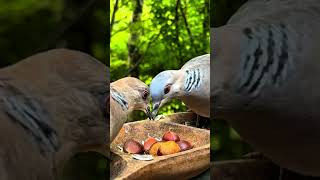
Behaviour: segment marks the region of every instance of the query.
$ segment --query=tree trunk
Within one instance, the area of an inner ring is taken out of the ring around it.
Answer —
[[[111,18],[110,28],[109,26],[110,30],[110,37],[112,34],[113,27],[115,20],[115,16],[118,9],[119,0],[115,0],[117,1],[115,2]]]
[[[142,56],[142,55],[140,51],[139,44],[139,36],[142,30],[141,31],[142,28],[140,24],[142,11],[143,7],[143,0],[133,0],[134,9],[133,12],[132,19],[130,27],[130,32],[131,34],[128,43],[128,53],[129,69],[131,69],[135,66],[136,62],[137,64]],[[138,77],[139,73],[137,68],[134,68],[131,73],[131,76],[136,77]]]
[[[209,0],[205,0],[204,4],[203,11],[205,15],[205,16],[202,23],[203,29],[203,39],[205,39],[205,41],[203,43],[202,50],[206,50],[204,49],[209,46],[210,47],[208,36],[207,32],[208,32],[210,27],[209,22],[209,7],[208,9],[209,5]]]
[[[183,63],[181,57],[182,56],[181,53],[181,48],[179,40],[180,33],[179,26],[179,9],[181,2],[180,4],[180,0],[176,0],[175,15],[175,41],[177,42],[175,42],[177,46],[178,56],[176,57],[180,65],[181,64]]]

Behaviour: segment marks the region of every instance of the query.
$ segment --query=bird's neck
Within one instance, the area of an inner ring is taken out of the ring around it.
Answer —
[[[201,83],[201,70],[198,68],[193,68],[189,69],[186,69],[184,70],[183,83],[180,84],[183,84],[183,90],[185,94],[188,94],[194,90],[200,87]]]
[[[175,82],[172,87],[174,90],[175,94],[175,98],[181,99],[181,97],[183,97],[185,93],[184,88],[185,90],[184,85],[185,81],[187,77],[186,78],[186,74],[185,71],[180,70],[176,70],[172,73],[174,73],[174,76],[171,76],[177,78],[174,80]]]
[[[110,92],[112,99],[120,105],[122,110],[124,111],[128,111],[129,107],[128,97],[127,99],[124,94],[119,91],[115,88],[112,87],[110,90]]]
[[[242,47],[246,46],[246,41],[245,36],[242,32],[243,28],[238,26],[232,25],[227,25],[225,26],[211,29],[211,43],[212,47],[211,58],[211,70],[210,77],[212,81],[210,85],[211,99],[213,103],[211,107],[211,111],[213,112],[213,118],[219,113],[226,111],[235,106],[234,102],[238,102],[239,95],[235,91],[237,86],[240,74],[238,70],[241,65],[241,59]]]
[[[302,50],[301,49],[300,45],[302,41],[295,29],[290,24],[278,23],[269,24],[255,22],[257,23],[248,23],[240,26],[236,25],[228,25],[218,28],[212,29],[213,40],[212,41],[213,50],[212,55],[213,59],[212,66],[214,70],[212,74],[214,80],[215,80],[213,92],[217,91],[217,87],[228,87],[222,83],[229,84],[229,88],[236,89],[239,94],[240,93],[248,95],[252,97],[256,97],[260,94],[262,87],[271,86],[278,87],[287,78],[290,70],[294,69],[294,59],[301,58],[297,52]]]
[[[242,46],[246,46],[243,44],[244,40],[242,37],[241,27],[236,27],[231,25],[211,29],[211,44],[212,48],[211,57],[211,69],[210,78],[212,79],[211,90],[211,95],[214,95],[219,92],[223,89],[230,87],[230,83],[232,83],[237,75],[235,69],[240,65],[241,50],[240,50]]]

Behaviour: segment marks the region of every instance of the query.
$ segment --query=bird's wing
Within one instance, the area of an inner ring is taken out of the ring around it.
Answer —
[[[184,69],[189,69],[199,67],[199,66],[204,67],[208,67],[207,65],[211,64],[210,63],[210,54],[206,54],[204,55],[198,56],[190,60],[181,67],[182,71]]]
[[[185,81],[180,83],[184,83],[184,87],[185,91],[189,94],[193,92],[197,94],[195,95],[200,95],[200,94],[204,95],[202,91],[210,88],[210,83],[209,85],[210,79],[210,56],[211,55],[208,54],[200,56],[194,58],[189,61],[182,67],[180,71],[182,71],[185,75]]]
[[[209,107],[210,95],[210,54],[200,56],[196,57],[187,62],[181,69],[185,75],[184,81],[179,83],[183,83],[182,87],[184,87],[185,95],[181,98],[186,105],[196,113],[205,117],[209,117],[210,111]]]

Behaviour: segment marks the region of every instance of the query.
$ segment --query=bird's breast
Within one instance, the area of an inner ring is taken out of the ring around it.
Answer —
[[[245,141],[247,141],[255,150],[263,153],[273,161],[283,167],[308,175],[313,175],[320,176],[319,165],[320,155],[315,152],[320,152],[320,144],[317,143],[320,136],[320,121],[314,116],[306,114],[300,114],[300,116],[288,116],[286,112],[272,111],[260,111],[258,112],[248,112],[234,113],[234,117],[230,117],[228,120]]]
[[[210,98],[197,97],[193,97],[189,96],[190,97],[185,97],[180,99],[186,104],[186,106],[189,108],[194,112],[199,115],[205,117],[210,117]]]

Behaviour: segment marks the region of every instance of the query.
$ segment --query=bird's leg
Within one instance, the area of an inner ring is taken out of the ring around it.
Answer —
[[[154,119],[154,121],[157,121],[161,119],[164,119],[166,117],[163,115],[157,115]]]
[[[186,112],[190,112],[194,113],[196,116],[196,122],[195,127],[199,127],[199,119],[200,119],[199,115],[195,114],[190,108],[189,110],[188,108]]]
[[[199,115],[195,115],[197,116],[196,119],[196,127],[199,127],[199,119],[200,119]]]
[[[279,175],[278,180],[285,180],[283,175],[284,171],[283,173],[284,169],[281,167],[279,167]]]

